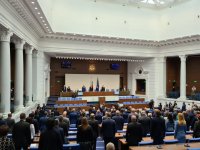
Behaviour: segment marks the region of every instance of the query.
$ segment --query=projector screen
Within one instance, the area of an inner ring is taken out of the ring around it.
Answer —
[[[113,89],[115,89],[113,90],[119,89],[120,83],[120,75],[114,75],[96,74],[65,74],[65,83],[66,87],[70,86],[71,90],[81,90],[83,85],[85,85],[86,89],[86,91],[88,91],[90,86],[92,83],[93,81],[93,87],[94,91],[95,91],[97,83],[97,77],[99,81],[99,88],[100,90],[103,85],[107,91],[107,88],[109,91]]]

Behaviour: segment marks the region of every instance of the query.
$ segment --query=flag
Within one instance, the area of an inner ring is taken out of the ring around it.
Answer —
[[[93,82],[92,80],[89,88],[89,91],[93,91]]]
[[[97,77],[96,89],[96,91],[99,91],[99,81]]]

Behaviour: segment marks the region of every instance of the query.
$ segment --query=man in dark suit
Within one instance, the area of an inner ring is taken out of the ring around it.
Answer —
[[[147,134],[150,133],[150,129],[151,119],[148,117],[147,116],[144,110],[143,112],[142,110],[141,117],[139,117],[138,122],[142,124],[141,125],[143,130],[143,135],[145,138]]]
[[[109,112],[108,111],[106,119],[104,121],[103,119],[102,126],[101,130],[104,141],[105,148],[107,144],[108,143],[110,142],[115,143],[115,138],[116,128],[116,124],[114,120],[112,119],[111,118],[111,113]]]
[[[112,119],[115,120],[116,124],[116,129],[119,130],[123,130],[124,120],[124,118],[120,115],[120,111],[118,109],[116,112],[116,115],[113,116]]]
[[[90,120],[88,122],[91,127],[92,127],[93,133],[93,140],[92,144],[93,146],[93,150],[96,150],[96,140],[99,135],[98,131],[99,133],[99,127],[98,122],[99,121],[95,120],[95,116],[94,113],[91,113],[90,116]]]
[[[25,113],[21,113],[20,116],[20,121],[15,124],[13,128],[12,135],[13,140],[15,144],[15,149],[17,150],[21,150],[22,147],[24,149],[22,150],[27,150],[29,145],[31,144],[31,137],[30,124],[26,122],[25,121],[26,116]]]
[[[142,139],[142,133],[143,133],[141,124],[139,123],[137,123],[137,117],[134,115],[132,115],[131,118],[131,124],[130,122],[127,126],[126,136],[126,140],[128,144],[128,146],[138,146],[138,144]]]
[[[151,137],[153,140],[153,144],[156,145],[163,144],[164,141],[163,140],[165,136],[165,121],[163,117],[161,117],[161,115],[160,110],[157,109],[153,112],[155,113],[155,117],[152,118],[151,122],[151,126],[150,131]]]
[[[9,133],[12,133],[13,127],[15,123],[15,121],[16,120],[12,119],[12,113],[9,113],[8,116],[9,117],[5,120],[7,125],[8,125],[9,129]]]
[[[39,142],[39,148],[37,149],[42,150],[63,150],[63,146],[61,136],[54,128],[55,124],[55,122],[53,118],[49,118],[46,123],[46,125],[47,129],[42,133],[41,134]]]

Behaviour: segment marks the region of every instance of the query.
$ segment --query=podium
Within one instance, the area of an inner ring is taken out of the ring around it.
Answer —
[[[106,102],[105,97],[100,97],[98,98],[99,106],[100,106],[104,104],[105,104],[105,100]]]

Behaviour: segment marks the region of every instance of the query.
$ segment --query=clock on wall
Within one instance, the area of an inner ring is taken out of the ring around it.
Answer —
[[[89,64],[89,71],[92,72],[96,70],[95,64]]]

